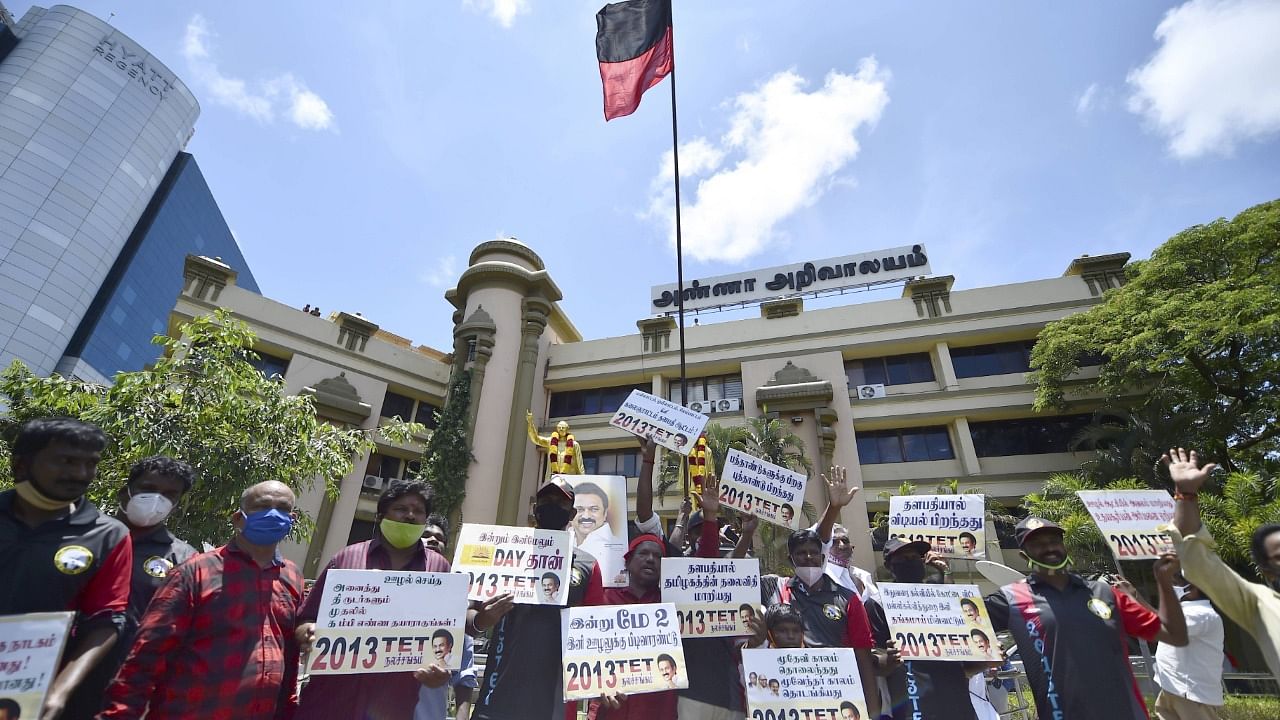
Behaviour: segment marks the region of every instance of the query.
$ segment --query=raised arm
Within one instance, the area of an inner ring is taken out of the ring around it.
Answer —
[[[1186,646],[1188,642],[1188,635],[1186,623],[1181,604],[1173,588],[1173,576],[1178,566],[1177,556],[1169,552],[1155,561],[1154,569],[1159,595],[1159,615],[1161,626],[1155,638],[1159,642],[1178,647]]]
[[[687,495],[681,502],[680,509],[677,520],[669,538],[669,542],[676,548],[683,548],[689,519],[692,509],[692,502]]]
[[[527,430],[530,441],[537,446],[541,448],[549,448],[551,439],[540,436],[534,423],[531,411],[526,411]],[[580,456],[580,453],[575,454]]]
[[[828,504],[816,528],[823,545],[831,542],[833,528],[839,519],[841,511],[853,498],[860,489],[856,486],[850,488],[847,483],[847,472],[844,467],[832,465],[828,474],[819,475],[827,492]]]
[[[1183,536],[1196,533],[1202,528],[1198,502],[1198,493],[1218,465],[1210,462],[1199,468],[1199,455],[1193,450],[1188,452],[1182,448],[1171,449],[1159,461],[1166,466],[1176,489],[1173,524]]]
[[[742,521],[741,533],[732,554],[732,558],[745,558],[751,550],[755,533],[757,529],[759,520],[756,515],[752,514]]]
[[[637,524],[643,524],[653,516],[653,493],[654,495],[652,472],[657,446],[652,438],[645,438],[642,442],[641,465],[637,482],[635,515]]]
[[[697,556],[705,558],[719,558],[719,511],[720,505],[717,494],[717,485],[714,475],[709,474],[707,478],[708,482],[703,484],[703,492],[700,497],[703,516],[703,522],[700,528],[701,532],[698,545]]]

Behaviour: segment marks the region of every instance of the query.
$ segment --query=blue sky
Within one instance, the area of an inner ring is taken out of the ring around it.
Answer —
[[[1280,5],[1266,0],[1051,3],[674,2],[684,201],[687,279],[924,242],[935,274],[955,274],[957,289],[1057,276],[1076,255],[1126,251],[1142,258],[1175,231],[1280,197]],[[203,107],[189,151],[196,156],[266,295],[287,303],[362,312],[386,329],[436,347],[451,346],[451,307],[442,299],[477,242],[513,235],[539,252],[566,295],[562,306],[588,339],[630,333],[647,309],[649,286],[675,281],[664,158],[671,148],[669,90],[665,82],[648,93],[636,115],[604,123],[594,45],[596,0],[445,0],[389,3],[217,2],[152,3],[85,0],[77,5],[112,22],[167,63],[193,90]]]

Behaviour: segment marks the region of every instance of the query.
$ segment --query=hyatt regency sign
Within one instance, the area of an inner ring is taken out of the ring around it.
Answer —
[[[930,274],[931,270],[923,245],[914,245],[734,274],[694,280],[684,288],[684,307],[686,311],[757,302],[803,293],[817,292],[903,280]],[[677,284],[652,287],[650,314],[664,314],[677,312]]]

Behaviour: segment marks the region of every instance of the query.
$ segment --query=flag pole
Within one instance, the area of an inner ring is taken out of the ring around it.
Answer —
[[[677,297],[679,353],[681,392],[681,405],[687,407],[687,391],[683,269],[680,180],[678,158],[678,135],[675,73],[675,67],[673,62],[669,76],[671,91],[673,162],[675,208],[675,224],[677,267],[677,282],[678,288]],[[683,496],[689,497],[689,477],[688,464],[683,463]],[[672,42],[672,53],[674,56],[674,36]]]

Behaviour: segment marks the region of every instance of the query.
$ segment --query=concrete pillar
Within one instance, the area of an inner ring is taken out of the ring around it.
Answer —
[[[954,366],[949,351],[949,345],[945,342],[938,342],[935,346],[934,355],[937,368],[939,372],[939,384],[943,390],[955,390],[959,389],[958,379],[955,373]]]
[[[540,298],[528,297],[523,300],[522,329],[521,341],[508,425],[507,448],[500,484],[496,523],[507,525],[518,525],[521,519],[522,478],[526,452],[530,444],[525,434],[518,432],[526,423],[526,414],[530,409],[530,399],[532,395],[539,352],[539,341],[548,323],[552,307],[551,303]]]
[[[952,422],[952,428],[955,438],[955,449],[966,475],[976,476],[981,474],[981,467],[972,438],[967,418],[959,417]]]

